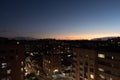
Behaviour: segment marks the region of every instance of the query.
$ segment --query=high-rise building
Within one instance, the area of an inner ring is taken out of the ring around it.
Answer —
[[[73,80],[119,80],[120,78],[120,55],[119,53],[111,52],[103,51],[95,50],[85,49],[79,48],[75,48],[74,51],[73,64],[73,68],[72,72]]]
[[[92,50],[85,49],[81,49],[77,48],[78,49],[74,49],[73,64],[73,71],[72,69],[73,80],[96,80],[96,75],[95,77],[96,71],[96,52]]]
[[[57,54],[47,54],[43,56],[43,67],[45,68],[43,68],[46,73],[48,73],[46,74],[51,76],[57,72],[61,71],[61,56]]]
[[[97,55],[97,80],[120,80],[120,64],[119,66],[120,62],[120,53],[106,52],[99,51]]]
[[[24,58],[25,49],[23,45],[18,45],[20,44],[16,45],[18,44],[15,45],[11,44],[3,44],[5,45],[0,45],[0,80],[24,80],[24,72],[25,74],[24,67],[24,60],[25,56]]]

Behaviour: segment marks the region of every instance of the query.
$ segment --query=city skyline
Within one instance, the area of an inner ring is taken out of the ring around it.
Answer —
[[[90,0],[92,1],[86,0],[39,0],[23,0],[17,1],[13,0],[9,1],[10,0],[3,0],[5,1],[0,1],[0,12],[1,10],[0,17],[0,36],[7,37],[15,37],[20,36],[24,37],[43,38],[47,38],[66,39],[89,39],[103,37],[120,36],[119,33],[120,35],[119,29],[120,31],[120,21],[120,12],[119,10],[120,6],[120,2],[119,0],[113,1],[115,0]]]

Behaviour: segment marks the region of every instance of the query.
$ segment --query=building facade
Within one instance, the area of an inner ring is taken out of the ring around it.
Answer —
[[[96,75],[95,77],[96,71],[96,52],[92,50],[82,49],[77,49],[79,48],[75,49],[74,49],[73,64],[73,71],[72,69],[73,80],[96,80]]]
[[[120,80],[120,64],[119,66],[120,62],[120,53],[115,53],[107,52],[103,52],[99,51],[98,54],[97,58],[98,56],[97,63],[97,80]]]
[[[120,78],[120,55],[119,53],[111,52],[99,51],[87,49],[77,48],[75,48],[73,52],[74,52],[73,61],[73,68],[72,72],[73,80],[119,80]]]
[[[20,45],[14,45],[8,44],[10,45],[4,44],[6,45],[0,45],[0,80],[24,80],[24,72],[25,74],[24,67],[24,60],[25,56],[24,58],[25,49],[24,46]]]
[[[45,73],[48,73],[46,74],[52,76],[53,75],[57,72],[61,71],[61,56],[57,54],[47,54],[43,56],[43,66]]]

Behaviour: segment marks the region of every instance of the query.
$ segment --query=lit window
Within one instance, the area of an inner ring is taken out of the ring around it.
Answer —
[[[113,80],[111,77],[110,80]]]
[[[8,69],[7,72],[7,74],[11,74],[11,69]]]
[[[20,44],[20,42],[17,42],[17,44]]]
[[[23,70],[25,69],[21,68],[21,72],[25,71]]]
[[[38,69],[37,74],[38,75],[40,75],[40,71]]]
[[[50,60],[47,62],[50,63]]]
[[[94,75],[92,73],[90,76],[91,79],[94,79]]]
[[[60,70],[56,69],[52,72],[58,72]]]
[[[114,59],[114,56],[112,56],[112,59]]]
[[[25,72],[25,76],[29,75],[27,74],[29,73]]]
[[[100,78],[105,79],[105,76],[101,74],[100,75],[99,74]]]
[[[104,69],[102,68],[98,68],[99,71],[104,72]]]
[[[31,56],[34,56],[33,53],[30,53]]]
[[[67,57],[71,57],[71,55],[67,55]]]
[[[7,63],[1,63],[1,68],[6,68],[7,67]]]
[[[24,64],[22,60],[21,62],[21,66],[25,65]]]
[[[101,58],[105,58],[105,55],[103,54],[98,54],[98,57]]]

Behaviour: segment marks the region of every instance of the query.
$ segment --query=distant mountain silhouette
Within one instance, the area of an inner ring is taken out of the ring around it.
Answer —
[[[15,37],[11,39],[20,40],[35,40],[35,38],[29,37]]]
[[[118,38],[119,37],[102,37],[100,38],[95,38],[91,40],[105,40]]]

